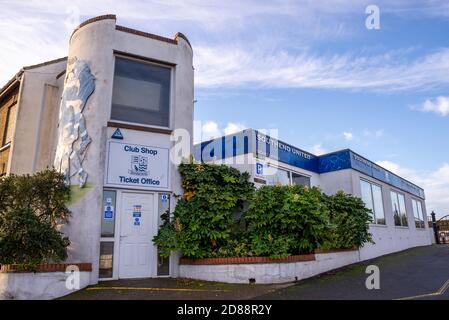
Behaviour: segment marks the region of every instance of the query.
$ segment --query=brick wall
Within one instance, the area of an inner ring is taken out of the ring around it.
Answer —
[[[18,93],[18,86],[17,88],[10,90],[12,91],[0,100],[0,176],[6,173],[7,166],[10,149],[9,147],[5,147],[4,143],[6,133],[6,129],[8,120],[8,111],[11,107],[17,103]],[[12,124],[14,127],[15,123],[10,122],[10,126]]]
[[[6,172],[8,160],[10,148],[3,149],[5,150],[0,151],[0,176],[4,174],[6,174]]]

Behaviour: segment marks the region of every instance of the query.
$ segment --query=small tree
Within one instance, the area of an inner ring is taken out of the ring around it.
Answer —
[[[26,266],[30,266],[49,261],[60,261],[66,259],[67,255],[66,249],[70,243],[67,237],[63,236],[61,232],[57,231],[57,225],[66,222],[69,216],[69,211],[65,204],[70,200],[70,187],[64,182],[64,176],[53,170],[46,170],[32,175],[11,175],[0,180],[0,264],[18,264]]]

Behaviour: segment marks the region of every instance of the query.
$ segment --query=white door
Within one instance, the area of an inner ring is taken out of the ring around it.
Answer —
[[[135,193],[131,193],[123,192],[122,197],[120,215],[120,240],[119,263],[119,278],[137,278],[150,277],[155,273],[153,269],[153,259],[155,252],[155,248],[152,241],[154,234],[154,211],[153,194]]]

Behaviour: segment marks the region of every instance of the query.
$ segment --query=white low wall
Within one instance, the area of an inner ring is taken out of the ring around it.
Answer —
[[[319,253],[315,254],[315,261],[293,262],[268,263],[248,264],[198,265],[180,264],[180,277],[209,281],[214,281],[230,283],[249,283],[251,279],[255,279],[255,284],[285,283],[307,278],[360,261],[359,254],[359,250],[355,251],[348,251],[329,253]]]
[[[58,298],[77,291],[78,290],[70,290],[66,288],[66,282],[68,275],[64,272],[39,272],[35,273],[31,272],[23,273],[0,273],[0,300],[46,300]],[[82,271],[79,273],[80,277],[80,288],[83,288],[89,285],[91,272],[86,271]]]

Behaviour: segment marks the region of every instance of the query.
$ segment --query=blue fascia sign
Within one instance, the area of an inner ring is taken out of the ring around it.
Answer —
[[[257,156],[263,156],[272,158],[284,163],[308,170],[314,172],[318,172],[318,157],[311,154],[307,152],[292,146],[276,139],[270,137],[255,130],[255,134],[256,152]]]
[[[348,149],[338,151],[323,155],[317,156],[297,148],[252,129],[248,129],[241,132],[201,143],[195,146],[194,152],[196,160],[207,161],[232,157],[242,154],[255,153],[256,157],[267,157],[289,165],[319,174],[347,169],[353,169],[421,198],[425,198],[423,189],[394,174]],[[255,175],[263,175],[263,164],[256,162],[255,169]]]

